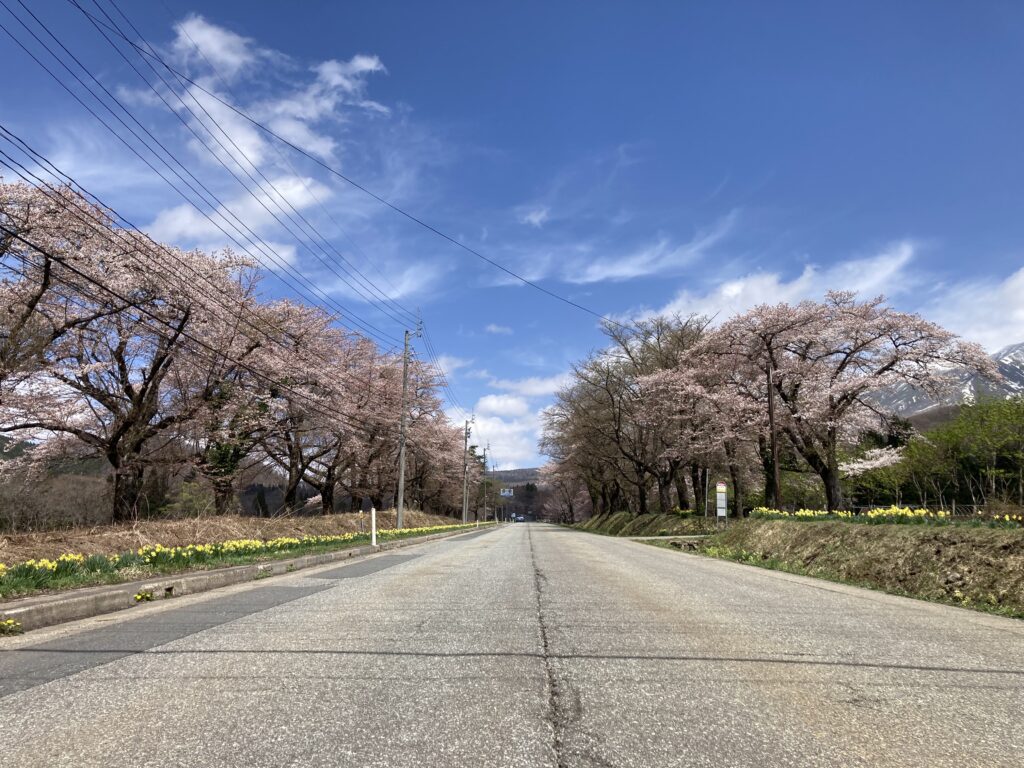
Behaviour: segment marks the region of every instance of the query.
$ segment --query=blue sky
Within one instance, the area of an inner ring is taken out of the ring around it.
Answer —
[[[992,350],[1024,339],[1024,243],[1021,73],[1024,69],[1024,8],[1012,2],[793,3],[667,2],[373,3],[119,2],[120,7],[167,60],[352,178],[548,289],[615,318],[670,311],[729,314],[757,303],[820,297],[828,288],[887,295],[898,307],[920,312]],[[405,308],[420,310],[461,405],[477,413],[477,434],[501,467],[536,465],[537,416],[574,361],[602,343],[594,318],[544,296],[390,212],[298,155],[285,154],[244,122],[206,101],[226,132],[334,247]],[[221,247],[227,240],[130,153],[6,36],[0,36],[6,76],[0,87],[0,120],[153,235],[186,246]],[[119,99],[276,252],[339,304],[389,337],[401,336],[400,324],[352,290],[257,205],[71,4],[44,0],[29,7]],[[0,20],[46,62],[48,54],[0,7]],[[267,295],[296,294],[274,275],[266,280]],[[3,0],[33,26],[17,0]],[[109,0],[97,0],[121,24]]]

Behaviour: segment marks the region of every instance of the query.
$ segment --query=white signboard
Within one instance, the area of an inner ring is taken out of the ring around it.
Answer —
[[[717,517],[723,518],[727,516],[727,486],[725,482],[718,482],[716,485]]]
[[[502,488],[500,491],[500,496],[505,497],[514,497],[514,488]]]

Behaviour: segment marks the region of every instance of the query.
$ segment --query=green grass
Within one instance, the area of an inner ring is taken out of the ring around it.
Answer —
[[[654,536],[699,535],[715,531],[715,520],[703,516],[684,513],[653,514],[636,516],[624,511],[590,518],[576,527],[589,532],[615,536]]]

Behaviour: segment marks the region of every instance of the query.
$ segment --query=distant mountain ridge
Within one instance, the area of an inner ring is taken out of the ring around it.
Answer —
[[[518,468],[507,470],[499,470],[488,473],[488,476],[499,480],[508,485],[516,485],[530,483],[538,483],[540,479],[540,468]]]
[[[944,374],[949,384],[947,390],[937,398],[910,384],[899,384],[880,394],[876,401],[882,409],[906,418],[919,417],[929,411],[941,409],[947,410],[954,406],[975,402],[981,398],[1005,398],[1024,394],[1024,342],[1003,348],[991,356],[1002,379],[1001,381],[984,378],[973,372],[965,369],[955,369]]]

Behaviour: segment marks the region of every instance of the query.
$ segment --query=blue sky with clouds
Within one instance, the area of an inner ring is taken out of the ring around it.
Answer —
[[[899,307],[920,312],[991,349],[1024,340],[1024,298],[1020,73],[1024,70],[1024,8],[1015,3],[663,2],[377,3],[117,2],[167,61],[329,164],[490,257],[573,301],[618,318],[663,311],[727,314],[758,303],[818,297],[832,287],[886,295]],[[477,413],[478,433],[502,467],[535,465],[538,415],[574,360],[602,343],[594,318],[540,294],[391,212],[308,160],[281,148],[220,105],[196,93],[213,118],[307,220],[378,289],[422,316],[462,406]],[[0,87],[0,120],[154,236],[186,246],[221,247],[228,240],[126,149],[6,36],[0,36],[6,76]],[[235,181],[187,127],[200,128],[170,95],[171,112],[74,6],[62,0],[44,0],[28,6],[110,91],[289,266],[302,272],[317,290],[389,338],[402,335],[398,320],[343,282],[344,271],[288,232]],[[0,22],[68,82],[71,76],[1,7]],[[81,0],[87,11],[126,24],[108,0]],[[295,294],[276,268],[265,281],[268,295]],[[56,45],[15,0],[3,0],[53,49]],[[143,73],[157,81],[129,46],[121,48]]]

